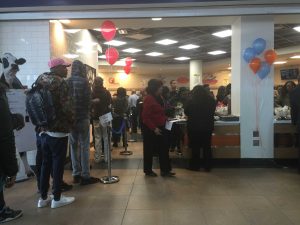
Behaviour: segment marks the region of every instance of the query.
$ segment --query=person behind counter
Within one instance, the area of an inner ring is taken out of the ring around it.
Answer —
[[[187,130],[190,143],[190,146],[192,150],[192,157],[190,161],[189,169],[191,170],[198,171],[200,168],[200,149],[203,148],[204,167],[205,171],[209,172],[211,168],[211,161],[212,157],[211,146],[211,142],[212,132],[214,128],[214,114],[216,107],[216,102],[206,90],[203,86],[198,85],[193,88],[191,95],[191,98],[187,104],[185,108],[185,113],[187,117]]]
[[[280,93],[279,94],[277,101],[277,105],[282,106],[282,107],[286,106],[290,107],[290,94],[291,92],[296,86],[295,82],[291,81],[287,81],[284,85]]]
[[[144,167],[144,172],[146,176],[156,177],[157,175],[152,169],[152,165],[153,153],[156,147],[159,157],[159,161],[161,173],[161,176],[170,177],[176,175],[171,170],[171,168],[168,150],[168,137],[165,125],[167,118],[164,111],[164,104],[163,100],[161,96],[162,92],[162,81],[155,79],[151,79],[148,83],[147,91],[148,95],[144,99],[142,115],[142,119],[144,127],[143,132],[143,145]]]

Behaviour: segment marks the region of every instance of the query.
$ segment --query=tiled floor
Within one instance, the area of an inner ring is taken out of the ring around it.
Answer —
[[[120,176],[120,183],[105,185],[101,183],[84,187],[76,186],[67,195],[76,197],[76,203],[59,209],[53,210],[49,208],[36,209],[37,197],[35,180],[31,180],[18,184],[12,189],[5,192],[7,202],[10,207],[23,209],[25,215],[20,219],[9,224],[32,225],[95,225],[199,225],[300,225],[300,175],[293,170],[273,168],[241,169],[213,169],[211,173],[189,171],[182,168],[174,168],[177,174],[176,178],[144,177],[142,169],[142,143],[130,143],[130,148],[133,152],[133,156],[118,156],[121,148],[113,150],[113,167],[112,174]],[[102,164],[93,166],[92,176],[102,177],[107,174]],[[65,181],[72,182],[71,170],[65,170]]]

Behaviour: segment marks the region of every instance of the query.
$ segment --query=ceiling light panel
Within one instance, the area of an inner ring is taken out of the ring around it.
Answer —
[[[190,60],[190,58],[188,57],[178,57],[173,59],[181,61]]]
[[[163,53],[155,52],[149,52],[151,53],[147,53],[146,55],[156,57],[156,56],[160,56],[164,54]]]
[[[161,21],[163,19],[161,18],[152,18],[152,21]]]
[[[98,58],[102,59],[106,59],[106,55],[102,55],[98,56]]]
[[[221,50],[218,50],[209,52],[207,53],[211,55],[216,55],[225,54],[226,52]]]
[[[73,34],[79,32],[81,29],[65,29],[63,30],[67,33],[69,33]]]
[[[114,40],[108,42],[106,42],[103,44],[114,46],[121,46],[126,44],[126,42]]]
[[[179,48],[188,50],[193,49],[201,47],[200,46],[192,44],[189,44],[181,46]]]
[[[155,43],[163,45],[169,45],[177,43],[178,41],[173,40],[169,39],[163,39],[165,40],[156,41]]]
[[[272,64],[277,64],[278,65],[287,63],[287,61],[277,61]]]
[[[292,28],[298,32],[300,32],[300,26],[299,26]]]
[[[136,53],[142,51],[141,49],[132,48],[128,48],[128,49],[121,50],[124,52],[132,53]]]
[[[228,37],[232,35],[232,30],[228,29],[229,30],[226,30],[214,33],[212,35],[222,38]]]
[[[289,58],[293,59],[300,59],[300,55],[295,55]]]

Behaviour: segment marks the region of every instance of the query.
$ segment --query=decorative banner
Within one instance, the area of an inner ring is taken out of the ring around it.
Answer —
[[[255,58],[250,61],[249,65],[251,69],[254,73],[255,75],[257,72],[257,70],[258,72],[261,66],[261,61],[260,59],[255,57]]]
[[[277,58],[277,54],[276,53],[273,49],[271,49],[267,50],[264,54],[264,57],[266,61],[269,65],[272,65],[276,59]]]
[[[101,26],[101,33],[103,37],[106,41],[110,41],[115,37],[116,31],[116,27],[114,23],[111,21],[107,20],[103,22]]]
[[[123,68],[124,70],[124,72],[128,75],[130,73],[131,69],[131,67],[127,65]]]
[[[258,55],[259,55],[265,50],[266,46],[266,42],[265,40],[261,38],[257,38],[253,43],[252,46],[257,56]]]
[[[130,66],[129,67],[132,65],[133,61],[131,57],[127,57],[125,60],[126,66]]]
[[[116,49],[112,47],[111,47],[107,49],[105,53],[106,59],[107,62],[111,65],[112,65],[117,61],[119,57],[119,53],[118,53],[117,49]]]

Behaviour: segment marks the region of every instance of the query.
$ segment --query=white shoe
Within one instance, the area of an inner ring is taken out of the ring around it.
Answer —
[[[75,200],[75,198],[73,197],[68,197],[61,195],[61,197],[59,201],[55,201],[54,198],[51,203],[51,208],[53,209],[65,206],[66,205],[68,205],[74,202]]]
[[[41,198],[39,199],[37,207],[39,208],[43,208],[48,206],[48,204],[49,206],[53,198],[50,197],[52,196],[48,196],[46,200],[44,200]]]

